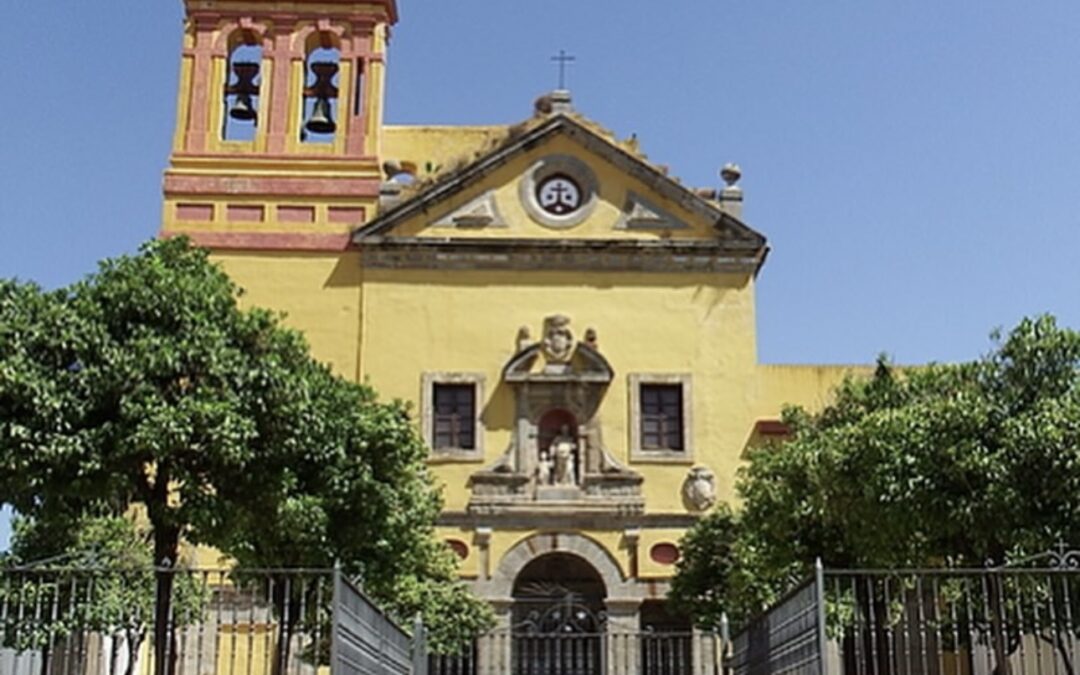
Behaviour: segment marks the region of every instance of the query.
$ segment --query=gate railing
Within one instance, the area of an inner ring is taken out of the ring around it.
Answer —
[[[0,570],[0,675],[313,675],[371,673],[379,675],[406,675],[412,670],[410,638],[337,569],[205,569],[25,568]],[[155,632],[157,579],[163,574],[171,578],[171,599],[164,612],[164,630]]]
[[[609,630],[596,633],[553,633],[494,631],[481,637],[460,656],[432,655],[429,659],[429,675],[721,675],[721,643],[718,635],[701,631],[670,632]]]
[[[1000,567],[967,569],[829,570],[818,565],[814,576],[795,587],[772,607],[739,627],[726,650],[725,675],[771,675],[777,673],[807,675],[1077,675],[1080,644],[1080,556],[1060,552],[1028,561],[1050,560],[1050,565],[1036,568]]]
[[[731,639],[730,652],[725,664],[728,675],[818,675],[824,673],[823,664],[825,651],[824,572],[819,562],[814,576],[793,588],[767,611],[752,619]]]
[[[338,570],[334,572],[334,610],[333,633],[330,662],[332,675],[409,675],[413,667],[412,638]],[[419,635],[423,634],[422,626],[416,631]]]

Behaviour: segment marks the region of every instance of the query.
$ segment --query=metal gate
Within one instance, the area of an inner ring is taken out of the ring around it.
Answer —
[[[601,675],[606,672],[605,663],[604,636],[606,629],[606,615],[593,604],[577,594],[567,593],[561,597],[531,601],[518,601],[515,607],[516,621],[511,630],[511,675]]]

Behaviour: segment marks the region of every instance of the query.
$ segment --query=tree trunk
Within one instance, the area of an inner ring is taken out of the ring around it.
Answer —
[[[174,641],[175,637],[170,625],[172,610],[172,592],[175,574],[173,570],[176,561],[179,545],[179,529],[170,527],[160,527],[155,525],[154,532],[155,548],[154,559],[157,569],[155,573],[156,581],[154,628],[154,675],[174,675],[177,658]]]
[[[1008,639],[1005,633],[1008,627],[1002,619],[1004,608],[1004,595],[1003,582],[1000,575],[990,575],[988,586],[989,594],[988,601],[990,616],[991,640],[996,662],[994,671],[994,675],[1012,675],[1009,660],[1012,650],[1007,643]]]

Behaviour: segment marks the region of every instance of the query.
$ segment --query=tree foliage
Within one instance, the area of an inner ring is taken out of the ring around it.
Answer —
[[[689,534],[673,597],[705,622],[713,622],[723,608],[739,617],[756,610],[808,570],[818,556],[831,567],[979,566],[1048,549],[1055,541],[1080,541],[1080,333],[1058,327],[1050,316],[1024,320],[1006,336],[995,334],[995,349],[976,361],[898,371],[882,358],[872,378],[849,378],[836,390],[833,402],[816,415],[795,407],[784,412],[794,437],[781,445],[753,449],[736,485],[742,506],[736,520],[721,511],[705,519]]]
[[[32,285],[0,280],[0,498],[48,529],[63,529],[87,513],[119,513],[134,503],[144,507],[152,532],[153,561],[158,565],[176,562],[181,539],[216,547],[246,566],[329,566],[338,561],[378,599],[405,618],[420,612],[433,629],[436,645],[462,639],[487,622],[486,609],[455,582],[452,555],[433,539],[433,523],[441,505],[424,463],[425,449],[401,404],[380,402],[370,387],[346,381],[312,358],[305,340],[265,310],[238,308],[239,290],[209,258],[182,238],[148,243],[138,255],[105,260],[94,275],[67,288],[48,293]]]

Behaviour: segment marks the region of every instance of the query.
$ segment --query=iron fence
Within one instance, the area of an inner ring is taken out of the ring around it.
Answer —
[[[674,632],[620,631],[607,629],[601,632],[516,632],[511,630],[495,631],[481,637],[463,654],[455,656],[432,655],[429,659],[429,675],[721,675],[721,643],[718,635],[706,632]]]
[[[853,570],[818,569],[816,575],[800,584],[767,611],[747,622],[726,646],[725,675],[760,675],[782,673],[834,675],[1076,675],[1077,660],[1080,656],[1080,555],[1055,553],[1043,567],[1006,567],[967,569]]]
[[[370,673],[404,675],[410,669],[409,638],[336,570],[108,569],[0,569],[0,675],[326,675],[333,659],[333,674]],[[171,581],[170,601],[163,608],[155,601],[157,583],[162,574]],[[160,609],[163,620],[155,631],[155,620]],[[367,661],[359,655],[375,655]]]
[[[728,675],[817,675],[821,672],[824,645],[823,634],[824,621],[822,606],[823,573],[819,566],[815,576],[796,586],[767,611],[752,619],[731,641],[730,654],[726,662]]]
[[[331,659],[333,675],[409,675],[413,668],[412,645],[410,636],[403,630],[356,586],[338,572],[334,579],[334,603],[335,613]],[[416,632],[422,636],[423,631],[421,626]]]

